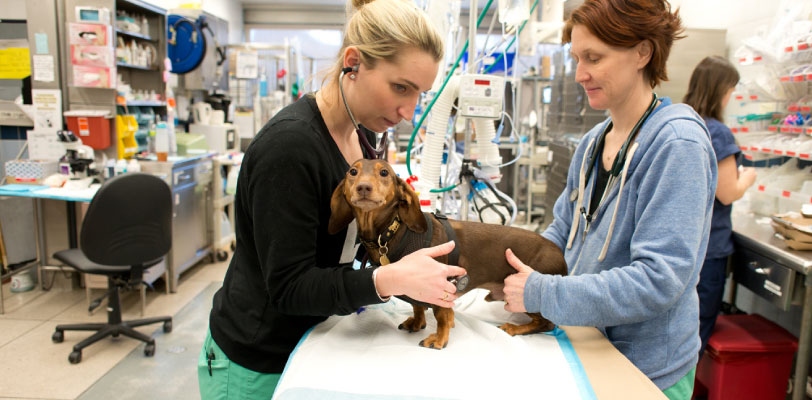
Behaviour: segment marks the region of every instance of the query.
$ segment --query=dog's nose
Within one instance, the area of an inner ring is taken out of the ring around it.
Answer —
[[[359,195],[364,196],[368,196],[372,191],[372,186],[370,183],[364,182],[360,182],[356,184],[356,190]]]

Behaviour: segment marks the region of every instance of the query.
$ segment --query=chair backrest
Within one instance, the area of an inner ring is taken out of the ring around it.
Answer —
[[[172,205],[170,188],[163,180],[153,175],[141,173],[128,173],[110,179],[104,183],[93,198],[83,221],[80,236],[80,248],[89,260],[102,265],[137,265],[156,260],[166,255],[171,247],[172,233]]]

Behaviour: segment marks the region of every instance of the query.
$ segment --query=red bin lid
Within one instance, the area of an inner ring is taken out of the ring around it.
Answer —
[[[741,315],[719,315],[714,330],[708,342],[708,347],[715,353],[747,352],[760,353],[783,352],[795,352],[797,348],[797,338],[780,326],[757,314]]]

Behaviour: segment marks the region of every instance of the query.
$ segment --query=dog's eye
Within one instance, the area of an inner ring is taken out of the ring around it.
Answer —
[[[356,176],[358,173],[357,169],[353,168],[349,170],[349,174],[352,176]]]
[[[380,170],[380,176],[385,177],[389,175],[389,174],[388,170],[384,169]]]

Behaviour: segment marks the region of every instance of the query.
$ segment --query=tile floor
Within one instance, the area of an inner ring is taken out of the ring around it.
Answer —
[[[145,399],[198,399],[196,369],[197,353],[205,336],[212,295],[220,287],[228,265],[228,261],[214,264],[200,263],[182,275],[177,293],[166,294],[162,281],[147,293],[145,316],[173,315],[173,332],[164,334],[159,323],[138,329],[156,338],[156,353],[151,359],[143,355],[144,343],[122,336],[115,339],[107,338],[83,350],[80,364],[69,364],[68,357],[74,344],[88,336],[89,332],[65,332],[64,342],[56,344],[50,340],[55,326],[62,323],[104,322],[107,316],[103,306],[88,315],[85,288],[71,288],[70,277],[57,272],[52,289],[44,291],[38,286],[30,292],[10,293],[10,284],[1,285],[5,301],[5,312],[0,317],[0,399]],[[123,319],[140,319],[140,296],[136,290],[122,294]],[[102,290],[93,290],[95,296],[102,295]]]

